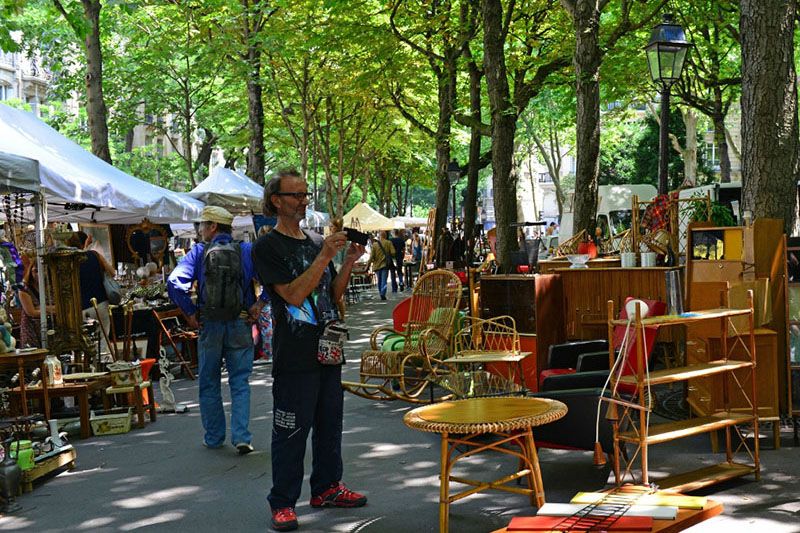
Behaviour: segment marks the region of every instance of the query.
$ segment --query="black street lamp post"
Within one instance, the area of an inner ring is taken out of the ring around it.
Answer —
[[[658,194],[665,194],[668,189],[669,130],[670,88],[680,78],[687,53],[692,44],[686,41],[685,33],[682,27],[674,22],[671,14],[664,14],[662,22],[653,27],[649,43],[645,48],[651,77],[654,83],[660,86],[661,107],[660,112],[659,172],[658,185]]]
[[[453,210],[453,216],[451,230],[455,232],[455,227],[457,215],[456,206],[456,186],[461,176],[461,169],[454,158],[447,166],[447,175],[451,187]]]

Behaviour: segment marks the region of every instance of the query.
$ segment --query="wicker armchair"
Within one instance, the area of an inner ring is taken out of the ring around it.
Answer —
[[[453,337],[453,356],[446,360],[452,369],[450,373],[442,375],[437,384],[459,398],[520,394],[525,392],[521,362],[527,354],[523,354],[520,349],[520,342],[514,319],[509,316],[500,316],[486,319],[469,318],[464,326]]]
[[[446,270],[434,270],[422,275],[414,285],[409,308],[409,316],[403,332],[397,332],[389,327],[381,327],[374,330],[370,338],[370,349],[362,352],[360,370],[360,383],[343,381],[343,388],[352,393],[369,399],[386,400],[400,399],[411,402],[423,402],[421,395],[432,384],[432,378],[441,372],[442,359],[448,355],[454,324],[459,308],[461,293],[461,282],[455,274]],[[383,342],[386,336],[393,336],[390,350],[381,350]]]

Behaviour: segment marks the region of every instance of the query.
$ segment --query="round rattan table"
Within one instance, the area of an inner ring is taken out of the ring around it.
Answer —
[[[453,502],[484,490],[493,489],[529,495],[532,505],[539,507],[545,503],[544,491],[538,459],[531,429],[560,419],[567,413],[567,406],[558,401],[540,398],[514,397],[486,397],[444,402],[419,407],[404,415],[404,424],[413,429],[441,434],[440,517],[440,532],[447,532],[449,525],[449,505]],[[486,451],[493,451],[514,456],[520,460],[518,471],[493,481],[481,481],[451,476],[450,472],[457,461]],[[469,489],[450,495],[449,486],[450,481],[470,485]],[[510,482],[526,476],[529,488],[506,485]]]

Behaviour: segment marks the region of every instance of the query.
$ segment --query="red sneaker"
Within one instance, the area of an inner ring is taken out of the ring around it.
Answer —
[[[312,496],[310,503],[311,506],[316,508],[325,507],[332,507],[351,508],[364,506],[367,502],[367,497],[363,495],[349,490],[343,483],[339,482],[334,484],[322,493],[316,496]]]
[[[298,523],[296,514],[294,508],[288,507],[287,508],[273,509],[272,512],[272,528],[277,531],[290,531],[298,529]]]

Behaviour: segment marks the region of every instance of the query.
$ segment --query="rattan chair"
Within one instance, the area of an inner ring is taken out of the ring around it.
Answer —
[[[343,389],[367,399],[386,400],[402,399],[406,401],[420,403],[426,401],[422,395],[436,380],[438,376],[449,371],[441,361],[449,355],[454,325],[458,313],[462,288],[459,278],[452,272],[445,270],[436,270],[425,273],[416,281],[412,293],[408,319],[403,332],[397,332],[389,327],[381,327],[374,330],[370,338],[370,348],[362,353],[360,369],[360,382],[342,382]],[[386,336],[394,335],[391,349],[381,350]]]
[[[505,315],[486,319],[469,317],[464,326],[453,337],[453,355],[445,361],[453,371],[442,376],[436,384],[459,398],[521,394],[525,391],[521,361],[528,354],[521,352],[519,335],[513,317]]]

